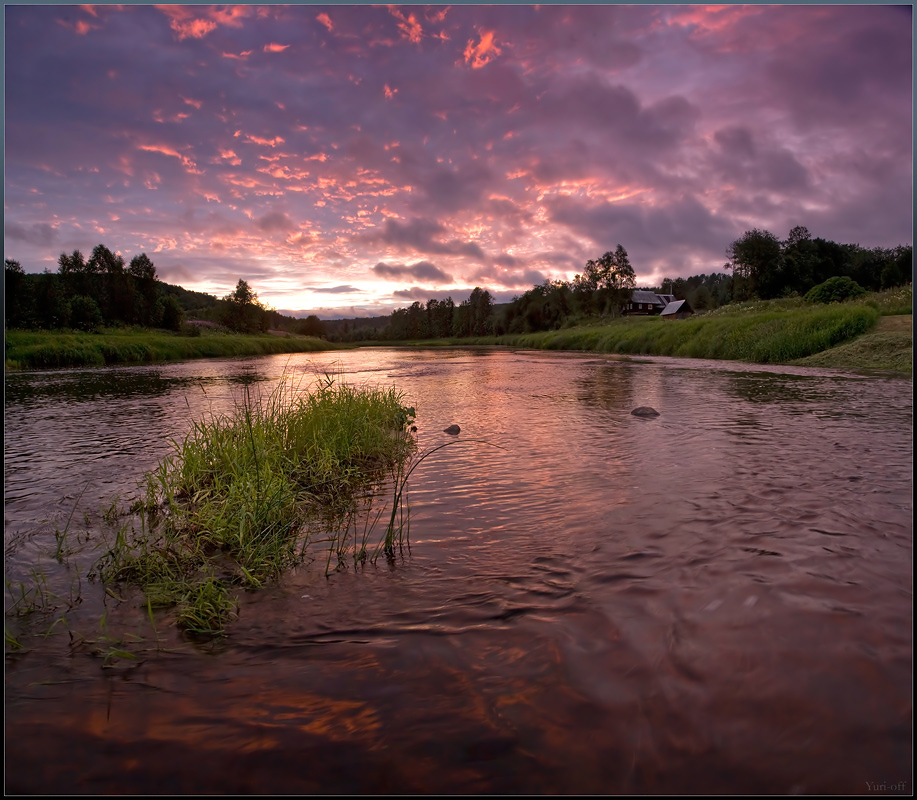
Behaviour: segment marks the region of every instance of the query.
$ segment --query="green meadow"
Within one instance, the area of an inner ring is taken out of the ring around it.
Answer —
[[[194,336],[141,328],[107,328],[96,334],[71,331],[50,331],[6,330],[5,335],[5,362],[7,371],[69,367],[99,367],[116,364],[140,364],[203,358],[222,358],[322,351],[340,349],[338,345],[312,337],[288,334],[283,336],[269,334],[255,335],[206,331]]]

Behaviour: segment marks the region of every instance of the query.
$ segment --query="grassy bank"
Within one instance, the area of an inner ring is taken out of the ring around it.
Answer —
[[[682,320],[664,320],[659,317],[627,317],[610,320],[596,320],[588,324],[552,331],[503,336],[387,343],[392,345],[441,346],[498,345],[532,349],[599,352],[633,356],[648,355],[733,360],[757,363],[821,366],[844,369],[878,369],[912,373],[911,292],[910,286],[873,294],[861,300],[829,305],[810,305],[799,298],[734,304]]]
[[[413,409],[402,406],[402,394],[395,389],[354,388],[327,378],[309,392],[301,392],[287,380],[264,402],[247,397],[230,416],[196,422],[190,435],[146,479],[146,498],[128,514],[111,509],[107,516],[112,528],[106,551],[92,573],[107,586],[132,585],[142,589],[151,614],[156,607],[174,607],[178,626],[196,633],[214,633],[223,629],[235,607],[234,590],[257,588],[302,561],[309,543],[320,538],[328,546],[326,572],[350,559],[358,563],[394,549],[401,534],[394,506],[373,534],[382,509],[371,507],[385,497],[397,505],[398,495],[392,495],[416,446],[408,430],[413,420]]]
[[[844,369],[871,369],[886,370],[904,373],[913,373],[913,339],[911,315],[883,316],[874,330],[852,341],[802,359],[792,362],[797,365]]]
[[[110,328],[97,333],[84,333],[69,331],[38,331],[6,330],[5,335],[5,367],[7,371],[69,367],[97,367],[115,364],[138,364],[201,358],[251,356],[339,349],[339,346],[311,337],[289,335],[284,337],[271,335],[242,335],[204,332],[198,337],[147,329],[130,329]]]
[[[499,341],[519,347],[564,350],[583,350],[630,355],[649,355],[734,360],[758,363],[785,363],[821,352],[865,333],[875,326],[880,313],[869,306],[838,306],[766,310],[743,309],[731,313],[700,315],[684,320],[669,321],[656,317],[617,320],[603,326],[578,328],[512,337],[500,337]]]

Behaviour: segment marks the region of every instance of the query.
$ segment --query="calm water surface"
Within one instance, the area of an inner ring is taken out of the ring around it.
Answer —
[[[365,349],[351,352],[7,376],[5,388],[5,537],[7,578],[14,587],[40,568],[54,613],[30,615],[28,625],[43,632],[63,615],[49,637],[27,637],[27,650],[6,657],[6,787],[12,793],[552,793],[851,793],[912,792],[912,383],[812,370],[664,359],[630,363],[582,355],[470,350],[418,351]],[[343,372],[352,384],[397,385],[416,408],[421,450],[452,440],[441,429],[457,422],[466,441],[427,458],[412,476],[410,547],[394,559],[325,576],[322,553],[274,587],[242,596],[239,617],[219,644],[190,643],[160,621],[157,638],[136,599],[119,604],[84,578],[103,530],[98,514],[117,495],[125,499],[196,419],[228,409],[244,390],[268,392],[286,370],[307,383],[324,371]],[[68,524],[81,549],[66,567],[54,561],[54,530]],[[116,646],[138,656],[106,662],[92,651]],[[644,420],[629,413],[641,404],[655,407],[661,416]],[[22,619],[7,617],[8,629],[24,636]]]

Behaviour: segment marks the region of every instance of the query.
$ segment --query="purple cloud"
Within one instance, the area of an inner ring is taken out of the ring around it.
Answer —
[[[497,296],[522,291],[543,279],[569,278],[618,242],[628,250],[640,283],[722,269],[726,245],[752,226],[784,236],[797,223],[825,239],[888,247],[912,242],[912,9],[908,6],[629,6],[10,6],[6,7],[5,252],[33,273],[56,268],[58,254],[103,243],[127,257],[146,251],[165,279],[222,297],[243,277],[270,305],[303,311],[383,313],[407,299],[390,291],[391,280],[433,285],[480,284]]]
[[[452,282],[452,278],[429,261],[421,261],[409,266],[380,262],[371,269],[375,274],[387,280],[395,280],[403,278],[410,278],[414,280],[424,280],[432,283],[447,284]]]

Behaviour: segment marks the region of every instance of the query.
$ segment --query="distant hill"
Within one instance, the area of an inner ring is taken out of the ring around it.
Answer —
[[[354,341],[372,339],[391,322],[391,315],[334,319],[322,319],[320,323],[326,337],[333,341],[347,340]],[[185,313],[186,318],[217,322],[223,301],[217,297],[163,282],[162,289],[165,294],[174,296]],[[300,317],[289,316],[276,311],[270,311],[270,325],[272,329],[294,333],[303,332],[303,322],[308,313],[303,311]],[[494,304],[493,310],[498,315],[510,303]]]
[[[196,319],[205,321],[218,322],[220,318],[220,311],[223,300],[212,295],[187,289],[181,286],[161,282],[161,288],[164,294],[175,297],[184,312],[187,319]],[[327,336],[333,338],[358,331],[366,332],[366,338],[370,338],[368,334],[380,331],[389,323],[390,315],[373,317],[329,320],[322,320],[321,324]],[[301,317],[294,317],[275,311],[270,311],[270,325],[272,329],[294,333],[301,332],[305,317],[309,315],[305,311]]]
[[[214,296],[205,293],[189,290],[177,285],[161,282],[161,290],[165,295],[175,297],[188,318],[206,318],[206,312],[219,308],[220,300]]]

